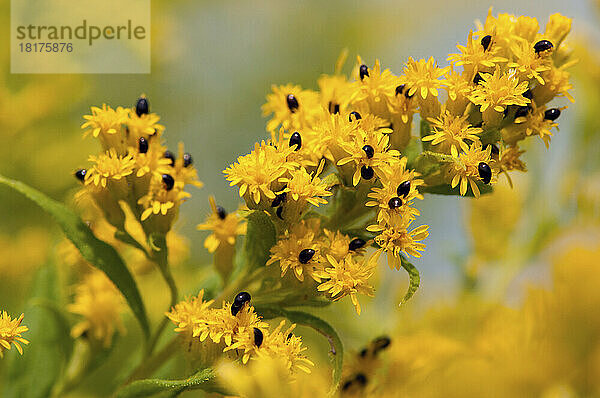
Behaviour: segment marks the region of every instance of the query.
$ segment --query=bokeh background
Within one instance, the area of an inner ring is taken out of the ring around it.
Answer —
[[[568,239],[598,240],[598,229],[575,227],[583,205],[593,208],[585,220],[598,227],[598,169],[600,116],[599,81],[600,17],[598,3],[588,0],[486,1],[311,0],[299,2],[267,0],[245,1],[152,1],[152,74],[145,75],[10,75],[9,60],[9,1],[2,0],[0,7],[0,174],[21,180],[57,199],[69,202],[77,184],[72,172],[86,164],[87,155],[98,151],[95,140],[82,140],[80,126],[91,105],[131,106],[140,94],[147,94],[152,111],[161,115],[169,145],[175,149],[180,140],[193,155],[204,188],[192,191],[192,198],[182,207],[177,229],[190,240],[190,253],[185,266],[192,274],[210,265],[210,257],[201,244],[207,235],[194,229],[208,214],[208,194],[216,195],[217,201],[232,210],[240,203],[236,189],[229,188],[221,171],[239,155],[248,153],[254,142],[267,136],[260,108],[272,84],[296,83],[315,90],[319,74],[333,72],[333,65],[342,48],[348,48],[352,57],[359,53],[370,65],[378,57],[383,65],[399,75],[407,58],[435,57],[441,65],[447,65],[446,56],[465,40],[476,19],[485,20],[488,10],[537,17],[542,28],[550,14],[558,12],[574,19],[571,43],[580,61],[574,70],[574,103],[560,117],[560,130],[547,150],[540,141],[529,144],[525,158],[530,172],[515,178],[514,192],[502,185],[494,199],[474,207],[471,199],[429,196],[420,204],[421,222],[431,226],[425,254],[413,263],[421,270],[421,288],[409,306],[398,309],[397,304],[407,284],[406,274],[382,268],[376,299],[365,302],[362,316],[335,317],[333,313],[338,307],[321,310],[339,329],[349,347],[359,347],[366,339],[390,329],[406,313],[420,313],[441,303],[452,303],[476,273],[480,294],[517,306],[527,284],[549,284],[549,261],[565,229],[574,230]],[[53,222],[36,207],[8,189],[0,188],[0,307],[20,314],[35,269],[50,261],[61,238]],[[484,256],[493,266],[482,268],[477,254]]]

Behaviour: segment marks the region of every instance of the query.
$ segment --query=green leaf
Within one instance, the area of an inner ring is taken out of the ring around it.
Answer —
[[[215,373],[213,369],[208,368],[198,372],[187,379],[181,380],[148,379],[136,381],[126,386],[117,393],[117,398],[124,398],[147,397],[158,394],[162,394],[166,393],[170,396],[175,396],[187,390],[203,390],[207,392],[213,392],[225,395],[229,394],[223,387],[219,386],[215,380]]]
[[[268,214],[262,211],[257,210],[250,213],[247,217],[247,230],[243,248],[244,258],[246,262],[246,270],[250,271],[265,265],[270,255],[270,249],[276,244],[276,230]]]
[[[72,241],[82,255],[84,259],[104,272],[122,293],[140,324],[146,339],[149,335],[149,325],[144,305],[136,283],[122,259],[116,250],[111,246],[95,237],[87,225],[71,210],[64,205],[48,197],[42,193],[18,181],[12,180],[0,175],[0,183],[4,184],[26,196],[54,218],[60,226],[68,239]]]
[[[440,184],[442,185],[430,186],[422,186],[418,188],[421,193],[426,193],[444,195],[460,196],[459,184],[453,189],[450,184]],[[476,183],[480,191],[481,195],[489,194],[493,191],[493,187],[480,183]],[[474,197],[472,191],[469,187],[464,197]]]
[[[308,313],[301,311],[290,311],[279,308],[271,308],[261,308],[260,314],[266,319],[278,317],[283,317],[294,323],[310,327],[314,329],[327,338],[331,349],[330,353],[330,357],[333,367],[333,383],[331,393],[334,393],[337,389],[342,375],[343,357],[343,346],[342,342],[334,328],[328,323],[320,318]]]
[[[58,379],[66,363],[66,359],[62,342],[72,340],[67,329],[57,321],[57,317],[53,313],[43,306],[39,305],[39,301],[48,301],[54,303],[58,300],[58,294],[56,270],[54,266],[48,265],[38,270],[33,283],[33,288],[30,300],[24,311],[25,315],[23,323],[30,329],[22,335],[31,343],[24,347],[23,357],[12,352],[5,380],[4,398],[43,398],[49,396],[53,386]]]
[[[400,257],[401,261],[401,265],[407,272],[409,276],[409,286],[407,291],[400,304],[401,305],[405,303],[412,298],[414,294],[418,289],[420,285],[420,276],[419,272],[415,266],[411,263],[402,255]]]

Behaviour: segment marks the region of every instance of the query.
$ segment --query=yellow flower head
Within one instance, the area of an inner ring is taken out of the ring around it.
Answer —
[[[443,107],[440,117],[428,119],[431,124],[433,134],[423,137],[422,141],[431,141],[432,145],[442,144],[437,148],[440,153],[452,154],[456,158],[459,150],[467,151],[469,146],[465,140],[473,142],[479,140],[479,136],[483,131],[483,129],[471,126],[467,120],[469,115],[459,116],[455,116]]]
[[[242,222],[237,212],[230,213],[226,213],[222,207],[217,206],[213,196],[209,196],[209,200],[212,211],[204,223],[197,226],[198,230],[212,231],[212,233],[208,236],[204,242],[204,246],[210,253],[214,253],[221,244],[233,246],[235,244],[236,236],[246,234],[246,224]]]
[[[278,241],[276,245],[271,248],[271,258],[266,262],[267,266],[278,262],[281,269],[282,278],[288,270],[292,270],[299,281],[304,281],[304,276],[307,274],[316,281],[320,282],[317,272],[321,269],[324,259],[321,254],[323,243],[320,236],[321,229],[319,219],[313,218],[314,219],[303,220],[298,223],[293,225]]]
[[[327,145],[326,157],[333,162],[334,162],[346,156],[346,152],[341,147],[342,144],[350,141],[357,132],[359,122],[355,118],[349,119],[348,115],[337,114],[327,116],[326,115],[314,129],[316,135],[321,142]]]
[[[502,63],[507,61],[507,59],[497,55],[499,48],[493,44],[493,37],[485,49],[479,40],[473,40],[473,31],[470,31],[468,37],[466,46],[458,45],[456,46],[462,54],[450,54],[447,59],[457,66],[463,66],[469,78],[473,78],[477,72],[494,68],[497,64]]]
[[[317,81],[319,88],[320,101],[321,107],[328,110],[332,114],[345,112],[352,92],[352,83],[350,83],[344,75],[322,75]]]
[[[183,190],[186,185],[192,185],[198,188],[202,187],[204,183],[198,180],[196,168],[193,165],[193,160],[192,155],[184,151],[184,145],[182,141],[178,145],[178,154],[173,165],[173,176],[175,180],[175,185]]]
[[[459,156],[454,158],[448,169],[448,173],[452,178],[451,183],[452,189],[460,184],[460,194],[464,196],[466,194],[468,185],[470,185],[473,195],[477,198],[481,195],[476,182],[481,181],[488,184],[495,182],[497,173],[495,169],[495,163],[491,158],[491,145],[482,150],[481,142],[477,141],[470,146],[467,151],[461,152]]]
[[[320,161],[323,157],[327,148],[326,141],[325,143],[314,130],[309,129],[287,133],[280,127],[279,133],[271,132],[271,143],[280,151],[291,151],[286,158],[288,162],[296,163],[308,169],[316,168]]]
[[[442,87],[443,83],[440,79],[449,71],[450,67],[438,68],[435,60],[432,56],[428,60],[422,59],[416,61],[410,56],[403,71],[405,75],[400,77],[401,82],[405,84],[409,88],[408,95],[413,96],[415,93],[423,99],[426,99],[428,95],[438,97],[438,89]]]
[[[199,336],[206,322],[201,322],[201,320],[208,319],[209,307],[213,304],[214,300],[205,301],[203,300],[204,290],[201,290],[197,296],[191,297],[175,305],[166,315],[176,326],[175,331],[178,332],[186,332],[193,336]]]
[[[508,63],[507,66],[516,70],[518,79],[524,81],[536,79],[539,84],[544,85],[545,81],[542,77],[542,73],[551,69],[551,58],[547,54],[537,53],[535,51],[532,44],[524,40],[521,40],[514,43],[512,47],[512,51],[514,56],[514,61]]]
[[[325,255],[329,255],[333,256],[336,260],[340,261],[347,256],[350,252],[349,247],[351,240],[349,236],[344,234],[339,231],[334,232],[326,229],[323,230],[326,240],[326,242],[323,247],[323,252]],[[365,250],[363,248],[359,248],[357,251],[361,252]]]
[[[85,123],[80,127],[87,130],[84,133],[84,137],[90,134],[95,138],[102,134],[103,135],[114,135],[121,132],[121,127],[127,121],[129,110],[122,107],[119,107],[115,110],[103,103],[102,108],[96,107],[91,107],[91,115],[84,115]]]
[[[413,207],[413,199],[423,199],[423,196],[418,192],[418,187],[423,184],[423,180],[418,178],[418,173],[413,170],[406,170],[407,158],[403,156],[400,160],[385,168],[380,180],[381,180],[382,187],[373,187],[368,196],[371,199],[365,205],[371,207],[376,206],[380,209],[377,218],[377,223],[388,223],[393,216],[399,216],[403,218],[413,219],[421,214],[417,209]]]
[[[373,297],[374,288],[367,281],[373,274],[373,270],[377,265],[375,256],[368,259],[364,259],[359,262],[352,256],[348,256],[339,261],[329,254],[327,257],[328,264],[317,274],[326,281],[322,283],[316,288],[320,291],[325,291],[330,294],[333,301],[339,300],[349,295],[358,315],[360,315],[361,309],[357,296],[358,293]]]
[[[104,347],[110,347],[114,333],[118,329],[122,334],[124,331],[124,327],[120,318],[120,314],[124,311],[125,307],[123,298],[118,290],[103,272],[94,269],[84,277],[82,282],[76,288],[74,302],[66,307],[71,312],[83,316],[84,320],[81,321],[74,326],[71,331],[72,336],[76,338],[86,333],[87,335],[95,340],[103,343]]]
[[[170,209],[177,209],[180,203],[187,198],[191,196],[189,193],[183,191],[172,175],[164,175],[162,176],[154,176],[151,180],[148,193],[140,198],[137,203],[142,206],[143,210],[141,216],[141,221],[144,221],[152,215],[159,215],[166,216]]]
[[[386,115],[388,108],[388,104],[395,94],[395,89],[399,82],[398,77],[393,75],[389,69],[381,70],[380,60],[376,60],[374,65],[371,69],[366,66],[360,57],[357,57],[358,65],[356,69],[356,76],[357,80],[353,83],[353,92],[350,98],[352,107],[359,107],[367,110],[371,113],[379,115]]]
[[[500,168],[507,171],[514,170],[523,171],[527,171],[526,164],[519,158],[526,151],[521,149],[516,145],[501,149],[499,155],[499,164]]]
[[[309,90],[304,90],[298,85],[289,84],[284,86],[272,86],[272,93],[267,96],[267,101],[262,107],[263,116],[274,115],[267,124],[267,131],[273,132],[280,126],[288,131],[295,130],[301,130],[311,127],[322,110],[319,103],[319,98],[316,92]]]
[[[468,97],[472,90],[471,81],[466,79],[461,75],[457,73],[452,69],[446,76],[443,84],[446,88],[450,100],[455,101],[458,99]]]
[[[87,172],[85,179],[85,184],[87,185],[92,184],[98,187],[106,188],[109,181],[118,181],[131,174],[132,174],[135,166],[135,160],[132,154],[122,155],[124,156],[118,155],[115,149],[111,148],[105,153],[101,154],[98,156],[91,155],[88,160],[94,163],[92,167]]]
[[[515,121],[516,124],[520,124],[524,129],[527,136],[538,135],[542,140],[548,149],[552,135],[551,128],[558,128],[558,123],[551,119],[546,117],[547,112],[556,112],[559,114],[565,108],[555,108],[548,110],[544,107],[539,107],[530,112],[526,116],[518,117]]]
[[[574,62],[568,62],[558,68],[554,68],[542,73],[542,77],[545,81],[545,85],[537,85],[532,91],[536,104],[541,105],[546,104],[556,97],[565,97],[572,103],[576,101],[568,91],[574,88],[570,80],[570,73],[566,69],[574,65]]]
[[[164,157],[166,148],[162,145],[157,137],[153,137],[147,140],[148,146],[146,152],[139,152],[139,146],[130,148],[130,153],[135,153],[135,159],[136,177],[141,177],[147,174],[151,174],[159,176],[170,173],[171,160]]]
[[[297,370],[301,370],[306,373],[311,373],[310,366],[315,366],[304,354],[307,348],[302,345],[302,337],[293,335],[293,331],[296,325],[294,323],[284,331],[285,320],[282,320],[276,328],[265,336],[260,348],[257,352],[257,359],[261,360],[266,357],[273,358],[277,358],[282,360],[286,369],[292,374]]]
[[[476,105],[481,106],[481,113],[485,112],[488,108],[492,108],[495,112],[503,112],[506,106],[511,105],[525,106],[532,101],[522,95],[528,88],[528,81],[519,82],[514,69],[510,69],[507,73],[502,73],[497,66],[493,74],[485,73],[479,75],[483,78],[473,91],[469,98]]]
[[[230,166],[224,171],[231,186],[238,185],[240,198],[248,192],[248,199],[245,200],[249,206],[253,203],[259,204],[262,198],[273,200],[276,196],[274,191],[278,191],[282,188],[282,184],[278,180],[288,172],[294,170],[298,165],[287,160],[288,155],[294,151],[294,148],[277,148],[264,142],[256,143],[254,149],[250,154],[238,157],[237,162]]]
[[[137,146],[140,138],[150,139],[151,137],[154,139],[160,139],[165,128],[163,125],[158,124],[160,117],[154,113],[143,114],[138,116],[135,111],[128,112],[128,117],[125,121],[128,133],[128,144],[131,146]]]
[[[317,170],[313,173],[309,174],[304,167],[290,172],[290,177],[280,178],[280,182],[284,183],[287,187],[279,193],[285,193],[293,200],[297,202],[305,201],[318,208],[320,204],[325,204],[328,202],[323,198],[334,194],[328,188],[328,184],[319,178],[319,174],[323,171],[325,160],[321,161]]]
[[[342,143],[341,147],[349,156],[344,157],[337,162],[337,166],[342,166],[351,162],[355,164],[355,170],[352,179],[353,185],[356,186],[361,178],[361,169],[364,167],[369,167],[373,169],[377,175],[382,174],[381,169],[396,161],[400,155],[398,151],[389,149],[389,136],[383,133],[379,130],[373,131],[367,131],[360,128],[350,142]]]
[[[429,234],[427,225],[420,226],[410,231],[408,229],[412,220],[405,218],[394,217],[389,224],[385,226],[379,225],[373,225],[366,228],[372,232],[380,232],[375,238],[375,241],[381,248],[376,252],[375,257],[385,251],[388,256],[388,264],[390,268],[399,270],[401,267],[401,262],[400,258],[401,254],[409,255],[415,257],[421,257],[420,251],[424,251],[426,246],[421,241],[428,237]]]
[[[27,326],[21,325],[24,318],[24,314],[20,314],[19,318],[12,319],[5,310],[0,313],[0,358],[3,358],[3,351],[11,349],[11,343],[22,356],[23,350],[20,344],[29,344],[29,341],[21,337],[21,334],[29,330]]]

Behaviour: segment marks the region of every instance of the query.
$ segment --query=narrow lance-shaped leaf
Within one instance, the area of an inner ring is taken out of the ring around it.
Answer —
[[[215,373],[213,369],[208,368],[198,372],[189,378],[182,380],[146,379],[133,382],[119,391],[116,396],[118,398],[123,398],[150,397],[158,394],[170,396],[176,396],[185,391],[192,390],[203,390],[207,392],[213,392],[225,395],[228,395],[224,388],[218,385],[215,380]]]
[[[135,281],[119,254],[113,247],[95,237],[87,225],[71,210],[64,205],[48,197],[42,193],[18,181],[12,180],[0,175],[0,182],[24,195],[53,217],[58,223],[68,239],[72,241],[82,255],[84,259],[104,272],[110,278],[126,299],[135,316],[138,320],[146,337],[149,335],[149,325],[144,305]]]
[[[401,266],[407,271],[409,278],[409,286],[407,291],[400,304],[401,305],[405,303],[411,299],[414,294],[418,289],[420,285],[420,276],[419,272],[415,266],[407,260],[404,256],[400,256],[401,260]]]

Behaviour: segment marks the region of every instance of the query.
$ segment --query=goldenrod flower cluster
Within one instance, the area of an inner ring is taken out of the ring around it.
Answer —
[[[547,146],[562,109],[547,106],[554,97],[564,96],[572,100],[567,72],[569,51],[562,43],[570,29],[571,20],[558,14],[552,14],[542,34],[535,19],[504,14],[494,17],[490,11],[487,20],[476,32],[470,31],[466,45],[458,45],[459,53],[449,55],[450,66],[441,67],[433,58],[417,60],[409,58],[399,76],[382,67],[378,59],[371,68],[359,56],[349,78],[340,72],[347,54],[342,52],[334,75],[324,75],[318,80],[319,92],[292,85],[274,86],[263,107],[263,114],[272,117],[266,125],[272,139],[258,143],[250,154],[242,156],[224,172],[231,186],[236,186],[249,209],[268,213],[279,234],[268,264],[279,264],[283,278],[290,269],[301,283],[307,276],[316,282],[318,291],[328,291],[334,300],[349,295],[360,313],[356,293],[373,294],[368,281],[379,253],[387,253],[390,267],[399,269],[408,256],[419,257],[426,246],[421,242],[428,236],[428,226],[411,226],[420,213],[413,205],[428,192],[479,196],[497,181],[498,173],[525,169],[519,143],[528,136],[539,135]],[[364,259],[352,249],[337,257],[332,254],[331,236],[340,236],[347,240],[357,239],[378,249],[370,259]],[[412,123],[417,112],[421,118],[420,138],[413,136]]]
[[[197,173],[193,165],[193,157],[184,151],[183,144],[179,144],[177,155],[170,151],[164,145],[163,138],[164,126],[159,124],[160,117],[154,113],[150,113],[147,99],[142,96],[133,108],[118,107],[114,109],[104,103],[102,107],[91,107],[91,114],[83,116],[86,121],[82,126],[84,137],[91,136],[98,139],[104,152],[89,157],[90,166],[76,171],[76,177],[84,184],[79,196],[88,195],[92,197],[109,222],[120,230],[124,230],[125,217],[122,206],[126,205],[141,223],[148,237],[153,232],[167,234],[177,216],[179,205],[191,195],[183,190],[188,185],[201,187],[202,183],[197,180]]]
[[[309,373],[311,369],[306,366],[313,364],[307,359],[303,353],[307,348],[302,346],[302,338],[292,334],[295,324],[283,331],[284,320],[274,329],[269,331],[269,325],[261,320],[250,303],[250,295],[246,292],[240,292],[236,297],[233,303],[224,302],[221,308],[211,308],[215,300],[204,301],[204,289],[199,294],[175,305],[166,316],[177,326],[174,330],[182,335],[190,351],[195,349],[201,343],[208,341],[218,346],[224,352],[228,352],[233,357],[239,357],[244,365],[251,358],[271,357],[283,360],[288,371],[293,372],[299,369]],[[197,356],[209,350],[205,347],[197,348]],[[215,357],[212,361],[219,358]]]

